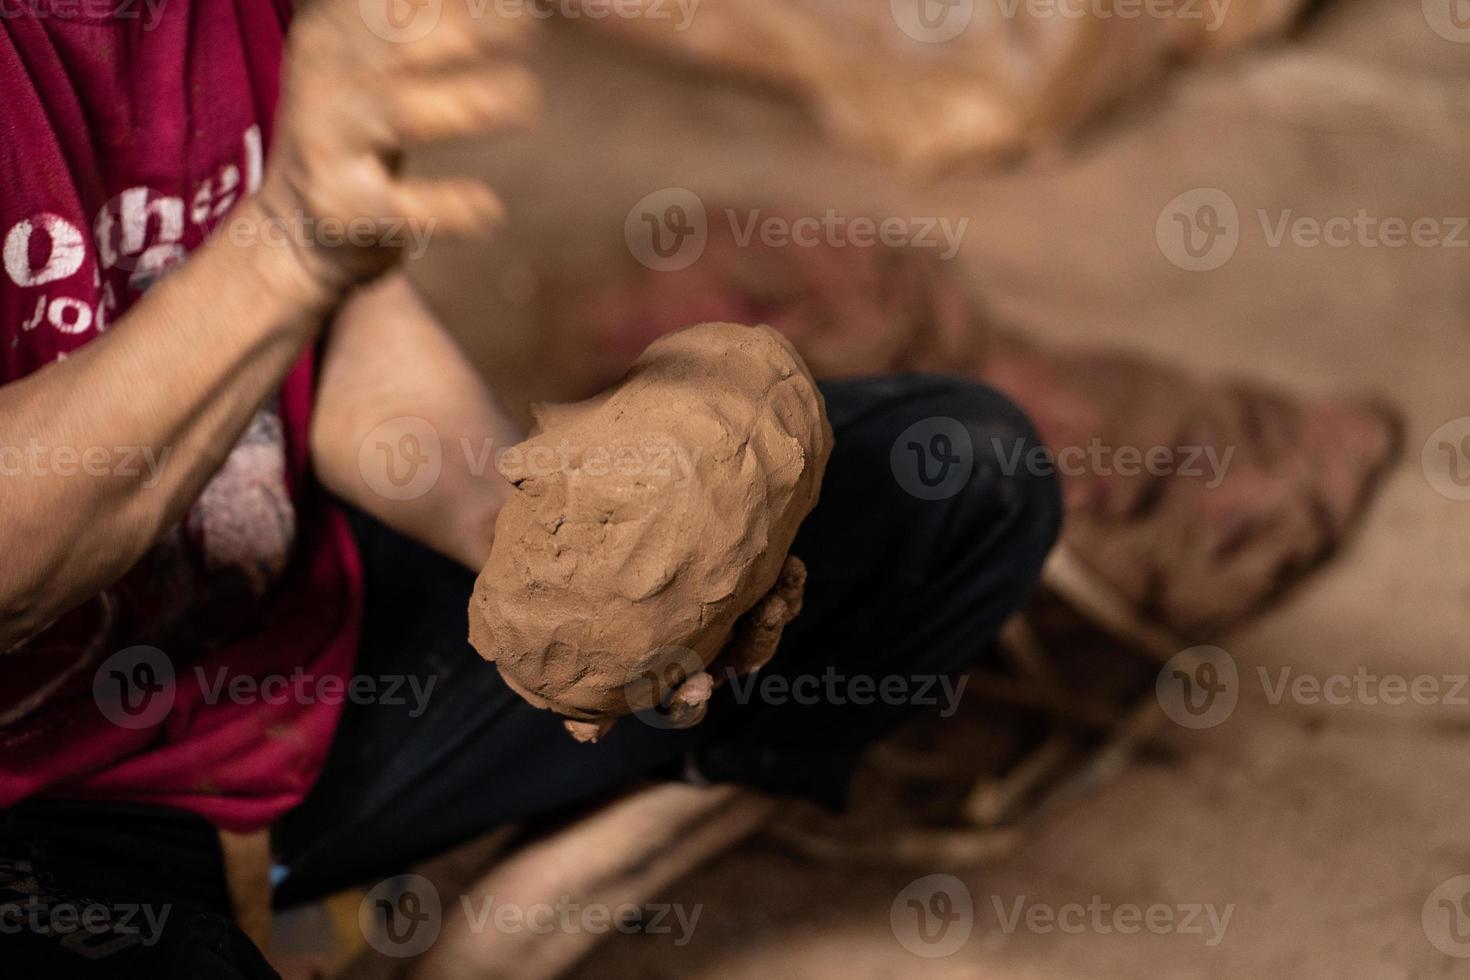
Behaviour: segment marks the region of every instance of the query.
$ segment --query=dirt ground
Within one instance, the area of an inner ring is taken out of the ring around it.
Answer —
[[[1433,31],[1420,3],[1346,0],[1325,5],[1297,40],[1179,77],[1069,146],[1011,170],[907,187],[875,166],[824,144],[799,109],[773,94],[651,66],[574,31],[558,31],[540,58],[550,85],[547,123],[538,134],[493,147],[452,149],[424,166],[489,170],[511,204],[512,231],[495,249],[437,250],[417,270],[428,294],[476,352],[508,402],[578,389],[576,346],[538,334],[524,313],[540,267],[574,267],[621,248],[628,209],[650,192],[677,185],[707,198],[867,214],[971,218],[955,272],[1004,321],[1058,342],[1125,344],[1211,372],[1245,372],[1305,393],[1367,388],[1392,397],[1409,417],[1408,452],[1343,558],[1267,617],[1221,640],[1241,671],[1240,703],[1226,722],[1205,730],[1170,729],[1168,754],[1132,766],[1110,785],[1045,816],[1021,852],[974,868],[824,869],[757,840],[679,884],[665,900],[703,908],[691,941],[678,946],[672,936],[616,937],[576,974],[579,978],[990,977],[1470,977],[1470,942],[1470,901],[1446,881],[1470,872],[1470,692],[1456,689],[1470,635],[1470,504],[1436,491],[1420,459],[1431,432],[1470,413],[1470,233],[1439,225],[1460,247],[1272,244],[1272,227],[1282,216],[1461,219],[1470,214],[1470,47]],[[1221,268],[1197,273],[1176,267],[1156,233],[1160,214],[1175,196],[1199,187],[1223,190],[1239,209],[1238,250]],[[889,914],[907,885],[932,872],[958,875],[974,906],[972,933],[951,956],[923,958],[905,948]],[[1270,694],[1285,668],[1292,675],[1434,678],[1433,704],[1318,703]],[[1091,907],[1081,928],[1046,928],[1044,915],[1011,923],[1012,911],[1039,906],[1064,915],[1069,906]],[[1122,933],[1118,911],[1161,904],[1174,925]],[[1204,909],[1231,915],[1221,937]],[[1181,920],[1198,906],[1200,934]]]

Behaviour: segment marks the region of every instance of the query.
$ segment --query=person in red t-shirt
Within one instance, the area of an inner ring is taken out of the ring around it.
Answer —
[[[270,966],[232,922],[217,831],[272,831],[283,905],[396,871],[503,822],[533,818],[651,775],[685,773],[840,806],[861,751],[926,700],[873,695],[883,680],[926,692],[982,655],[1035,580],[1060,520],[1055,480],[1004,461],[1029,459],[1037,437],[1022,414],[992,390],[951,378],[904,377],[823,385],[838,438],[823,499],[796,544],[811,573],[806,606],[767,673],[813,683],[818,699],[756,704],[725,688],[695,731],[623,724],[595,747],[572,744],[552,717],[519,701],[465,643],[465,603],[510,487],[445,450],[424,480],[425,442],[505,446],[519,439],[481,379],[396,268],[429,234],[487,234],[504,214],[496,195],[476,180],[408,177],[397,166],[406,146],[527,125],[536,116],[536,86],[520,59],[532,19],[451,0],[421,8],[321,0],[295,14],[261,0],[191,0],[107,10],[29,0],[0,14],[0,592],[0,956],[61,975],[273,976]]]

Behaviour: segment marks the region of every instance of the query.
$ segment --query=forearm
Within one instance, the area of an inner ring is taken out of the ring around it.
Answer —
[[[326,348],[312,430],[313,463],[322,482],[338,496],[395,529],[478,572],[488,556],[500,507],[512,492],[496,466],[499,452],[522,438],[520,428],[501,410],[482,378],[400,273],[354,297],[332,324]]]
[[[229,217],[220,235],[152,289],[105,334],[67,358],[0,389],[0,446],[71,450],[80,459],[124,452],[152,462],[150,466],[83,468],[30,464],[0,481],[0,555],[0,650],[11,648],[125,574],[168,527],[182,519],[263,401],[275,390],[331,308],[332,297],[309,279],[291,248],[262,240],[264,214],[248,201]]]

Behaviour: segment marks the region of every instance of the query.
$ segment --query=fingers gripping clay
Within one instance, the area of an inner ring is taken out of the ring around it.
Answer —
[[[736,672],[755,670],[772,655],[781,630],[799,610],[804,568],[787,555],[799,526],[816,503],[833,439],[822,396],[792,346],[771,328],[709,323],[668,336],[650,346],[619,385],[586,403],[538,408],[536,434],[504,455],[500,468],[518,489],[499,517],[491,556],[476,585],[469,609],[471,643],[528,702],[563,715],[576,738],[593,741],[618,717],[658,701],[679,726],[700,718],[714,682],[705,669],[719,660]]]

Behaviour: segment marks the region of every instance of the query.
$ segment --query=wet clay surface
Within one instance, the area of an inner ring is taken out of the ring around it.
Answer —
[[[799,611],[804,568],[787,555],[798,528],[817,500],[832,441],[822,396],[790,344],[769,328],[710,323],[683,331],[652,344],[621,383],[595,399],[572,405],[539,407],[537,433],[503,457],[502,469],[518,489],[498,520],[495,544],[470,604],[470,640],[484,657],[495,662],[508,684],[533,704],[568,717],[568,729],[581,740],[595,740],[618,716],[660,705],[682,723],[699,719],[714,684],[704,669],[719,659],[742,671],[756,668],[772,655],[782,627]]]

